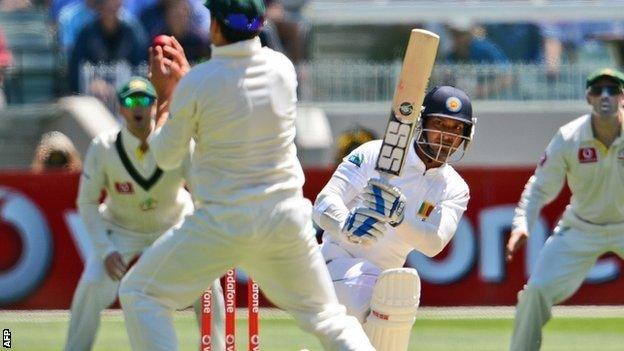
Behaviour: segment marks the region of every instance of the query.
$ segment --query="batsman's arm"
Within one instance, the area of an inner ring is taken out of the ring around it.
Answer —
[[[361,146],[355,149],[338,167],[328,182],[318,195],[315,202],[313,216],[314,221],[323,229],[331,234],[336,240],[341,239],[340,234],[345,221],[349,213],[348,205],[362,192],[367,183],[368,177],[374,166],[375,157],[370,154],[370,150],[375,150],[379,148],[379,141],[373,147],[367,146]]]
[[[88,150],[85,158],[84,167],[81,175],[77,200],[77,206],[81,217],[85,225],[99,257],[103,259],[110,253],[115,250],[113,244],[106,234],[106,228],[100,213],[98,209],[100,205],[99,201],[106,184],[106,178],[103,166],[103,156],[105,151],[100,143],[104,142],[97,137],[91,144]]]
[[[408,204],[404,221],[396,228],[396,233],[404,241],[417,250],[430,257],[433,257],[442,251],[450,241],[456,232],[460,219],[467,207],[469,196],[467,185],[451,197],[436,205],[431,212],[427,214],[427,210],[420,208],[421,204],[412,203]]]

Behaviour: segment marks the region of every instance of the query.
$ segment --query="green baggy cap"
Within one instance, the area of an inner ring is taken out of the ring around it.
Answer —
[[[120,100],[133,94],[143,94],[149,96],[153,98],[158,98],[154,87],[150,81],[145,78],[138,76],[133,76],[123,85],[118,89],[117,94]]]
[[[604,68],[593,72],[587,77],[586,82],[586,88],[588,88],[598,81],[599,79],[604,78],[608,78],[613,80],[617,82],[620,86],[624,86],[624,74],[617,70],[609,68]]]

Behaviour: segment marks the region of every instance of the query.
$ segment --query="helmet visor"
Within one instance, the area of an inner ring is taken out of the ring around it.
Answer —
[[[418,128],[416,132],[416,145],[425,155],[431,159],[440,163],[453,163],[462,159],[471,140],[471,138],[465,135],[442,131],[436,129]]]

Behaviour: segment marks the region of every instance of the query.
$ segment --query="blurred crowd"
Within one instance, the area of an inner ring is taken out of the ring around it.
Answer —
[[[66,91],[72,94],[88,94],[100,98],[112,112],[116,110],[114,95],[115,83],[133,74],[143,74],[149,46],[153,38],[161,34],[172,35],[182,44],[189,62],[196,63],[209,59],[211,54],[209,38],[210,14],[203,0],[57,0],[39,1],[17,0],[0,0],[0,11],[20,11],[35,7],[44,8],[49,12],[50,27],[54,32],[58,42],[59,52],[67,66]],[[261,37],[263,44],[286,54],[296,62],[303,60],[306,29],[300,12],[307,0],[266,0],[267,10],[267,23]],[[1,33],[3,29],[0,22],[0,88],[2,81],[2,73],[11,64],[11,55]],[[98,70],[97,66],[116,67],[111,71]],[[0,90],[0,107],[4,100]]]
[[[175,36],[184,48],[189,61],[196,63],[210,58],[209,34],[210,14],[201,0],[0,0],[0,11],[18,11],[31,8],[44,8],[49,14],[49,23],[57,38],[59,53],[66,65],[67,79],[63,81],[64,91],[73,94],[87,94],[96,96],[106,103],[111,111],[116,111],[114,95],[116,82],[135,74],[144,74],[148,46],[155,36],[165,34]],[[424,26],[442,35],[442,45],[438,56],[442,63],[462,63],[496,65],[503,67],[511,63],[543,63],[548,79],[556,82],[561,64],[577,62],[580,52],[606,46],[605,41],[624,42],[624,22],[601,21],[583,22],[478,24],[465,20],[457,20],[448,23],[428,24]],[[263,44],[286,54],[296,65],[309,59],[309,28],[302,11],[308,0],[264,0],[267,6],[266,25],[261,36]],[[493,80],[486,76],[478,77],[479,82],[488,80],[488,84],[477,85],[475,98],[485,98],[493,91],[504,89],[513,83],[513,77],[502,74]],[[5,105],[2,90],[3,77],[12,60],[2,33],[2,26],[0,22],[0,106]],[[457,72],[449,72],[446,84],[453,84]],[[115,68],[107,71],[97,70],[102,65]]]

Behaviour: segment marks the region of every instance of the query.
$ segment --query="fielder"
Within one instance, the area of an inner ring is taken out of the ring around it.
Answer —
[[[151,49],[150,65],[151,77],[159,96],[158,126],[149,143],[159,166],[165,170],[180,166],[186,146],[193,139],[196,143],[192,162],[191,181],[197,203],[195,213],[185,218],[181,227],[146,251],[121,284],[120,295],[133,350],[178,350],[171,318],[172,311],[191,302],[212,281],[232,267],[240,267],[256,281],[270,300],[293,315],[303,329],[316,335],[326,350],[374,351],[357,319],[346,315],[345,308],[338,303],[327,268],[315,240],[311,217],[311,204],[302,196],[303,174],[294,146],[296,109],[296,74],[292,63],[282,54],[261,46],[258,36],[263,26],[265,8],[262,0],[211,0],[208,4],[212,18],[210,30],[213,58],[190,69],[179,43]]]
[[[542,207],[556,198],[566,179],[572,194],[570,201],[551,237],[546,242],[527,283],[519,295],[510,350],[539,350],[542,339],[541,329],[551,317],[551,307],[566,300],[579,288],[588,272],[602,254],[611,251],[624,258],[624,140],[622,133],[624,114],[622,107],[624,100],[624,73],[610,69],[602,69],[591,74],[586,81],[586,100],[592,108],[591,113],[584,115],[561,127],[548,146],[533,175],[527,183],[520,199],[513,222],[513,229],[507,245],[507,259],[511,260],[514,254],[526,241],[537,219]]]
[[[190,158],[189,147],[185,151],[183,163],[178,167],[164,171],[157,167],[153,154],[145,141],[154,128],[156,91],[148,80],[133,76],[119,91],[120,112],[127,124],[120,130],[104,133],[93,140],[86,156],[84,169],[81,178],[77,203],[80,214],[87,228],[95,248],[94,256],[88,257],[86,265],[74,295],[71,307],[71,318],[65,350],[82,351],[91,350],[100,322],[100,312],[114,302],[120,281],[126,272],[128,263],[140,254],[160,237],[170,235],[171,229],[180,223],[184,217],[194,211],[191,196],[183,187],[187,180]],[[223,349],[223,333],[219,334],[223,327],[223,313],[215,315],[213,344]],[[216,311],[223,311],[223,298],[219,282],[215,281],[212,286]],[[100,200],[103,188],[106,192],[105,201],[100,205]]]
[[[409,337],[419,303],[420,293],[420,279],[415,269],[402,268],[409,252],[415,249],[431,257],[439,253],[452,238],[469,200],[469,187],[449,163],[460,160],[473,137],[476,121],[472,116],[471,102],[464,92],[454,87],[444,86],[434,88],[425,96],[423,113],[402,175],[385,182],[375,168],[382,140],[367,142],[346,156],[315,201],[314,220],[325,231],[322,250],[340,302],[346,306],[349,314],[358,318],[377,351],[404,351],[408,349]]]

